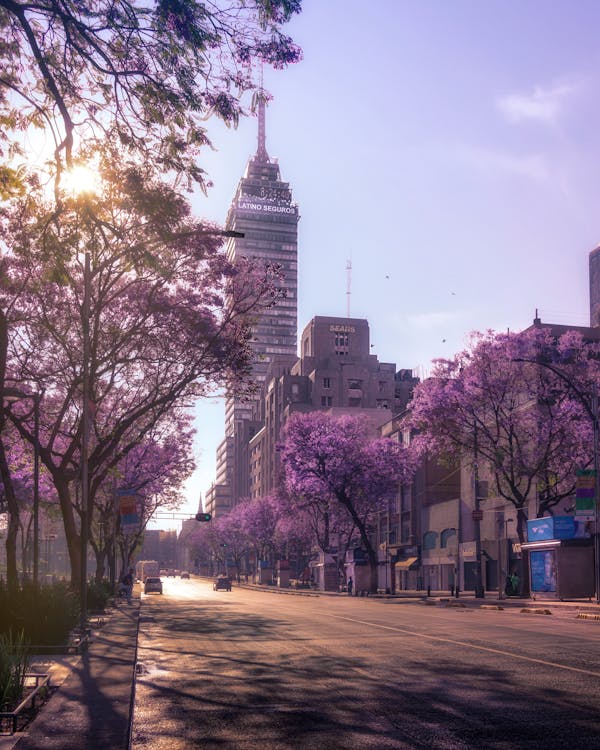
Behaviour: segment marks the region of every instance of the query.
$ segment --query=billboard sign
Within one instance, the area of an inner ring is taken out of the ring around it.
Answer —
[[[574,516],[558,516],[554,517],[544,517],[527,521],[527,531],[528,541],[540,541],[562,539],[573,539],[576,535],[576,525]]]

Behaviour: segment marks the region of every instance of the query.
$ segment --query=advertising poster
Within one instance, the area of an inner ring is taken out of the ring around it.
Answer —
[[[556,550],[546,550],[542,551],[530,551],[531,588],[533,592],[555,592],[557,589],[556,564]]]

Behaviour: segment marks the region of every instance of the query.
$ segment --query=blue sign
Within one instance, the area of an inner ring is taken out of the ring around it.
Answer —
[[[527,533],[528,541],[534,541],[553,540],[553,519],[550,517],[536,519],[527,521]]]
[[[554,524],[554,539],[571,539],[575,537],[576,533],[576,525],[574,516],[557,516],[553,518]]]
[[[547,517],[530,520],[527,523],[527,533],[528,541],[558,540],[575,538],[576,534],[576,525],[574,516],[557,516],[555,517]]]

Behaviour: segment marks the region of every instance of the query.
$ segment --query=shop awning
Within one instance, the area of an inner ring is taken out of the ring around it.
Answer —
[[[418,557],[410,557],[406,559],[396,562],[395,567],[398,570],[409,570],[418,561]]]

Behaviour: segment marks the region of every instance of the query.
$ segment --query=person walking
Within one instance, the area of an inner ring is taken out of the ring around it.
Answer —
[[[130,568],[128,572],[122,577],[122,582],[125,588],[127,602],[130,606],[132,603],[133,577],[133,568]]]
[[[347,584],[347,591],[349,596],[352,596],[353,586],[353,581],[352,577],[349,577]]]

